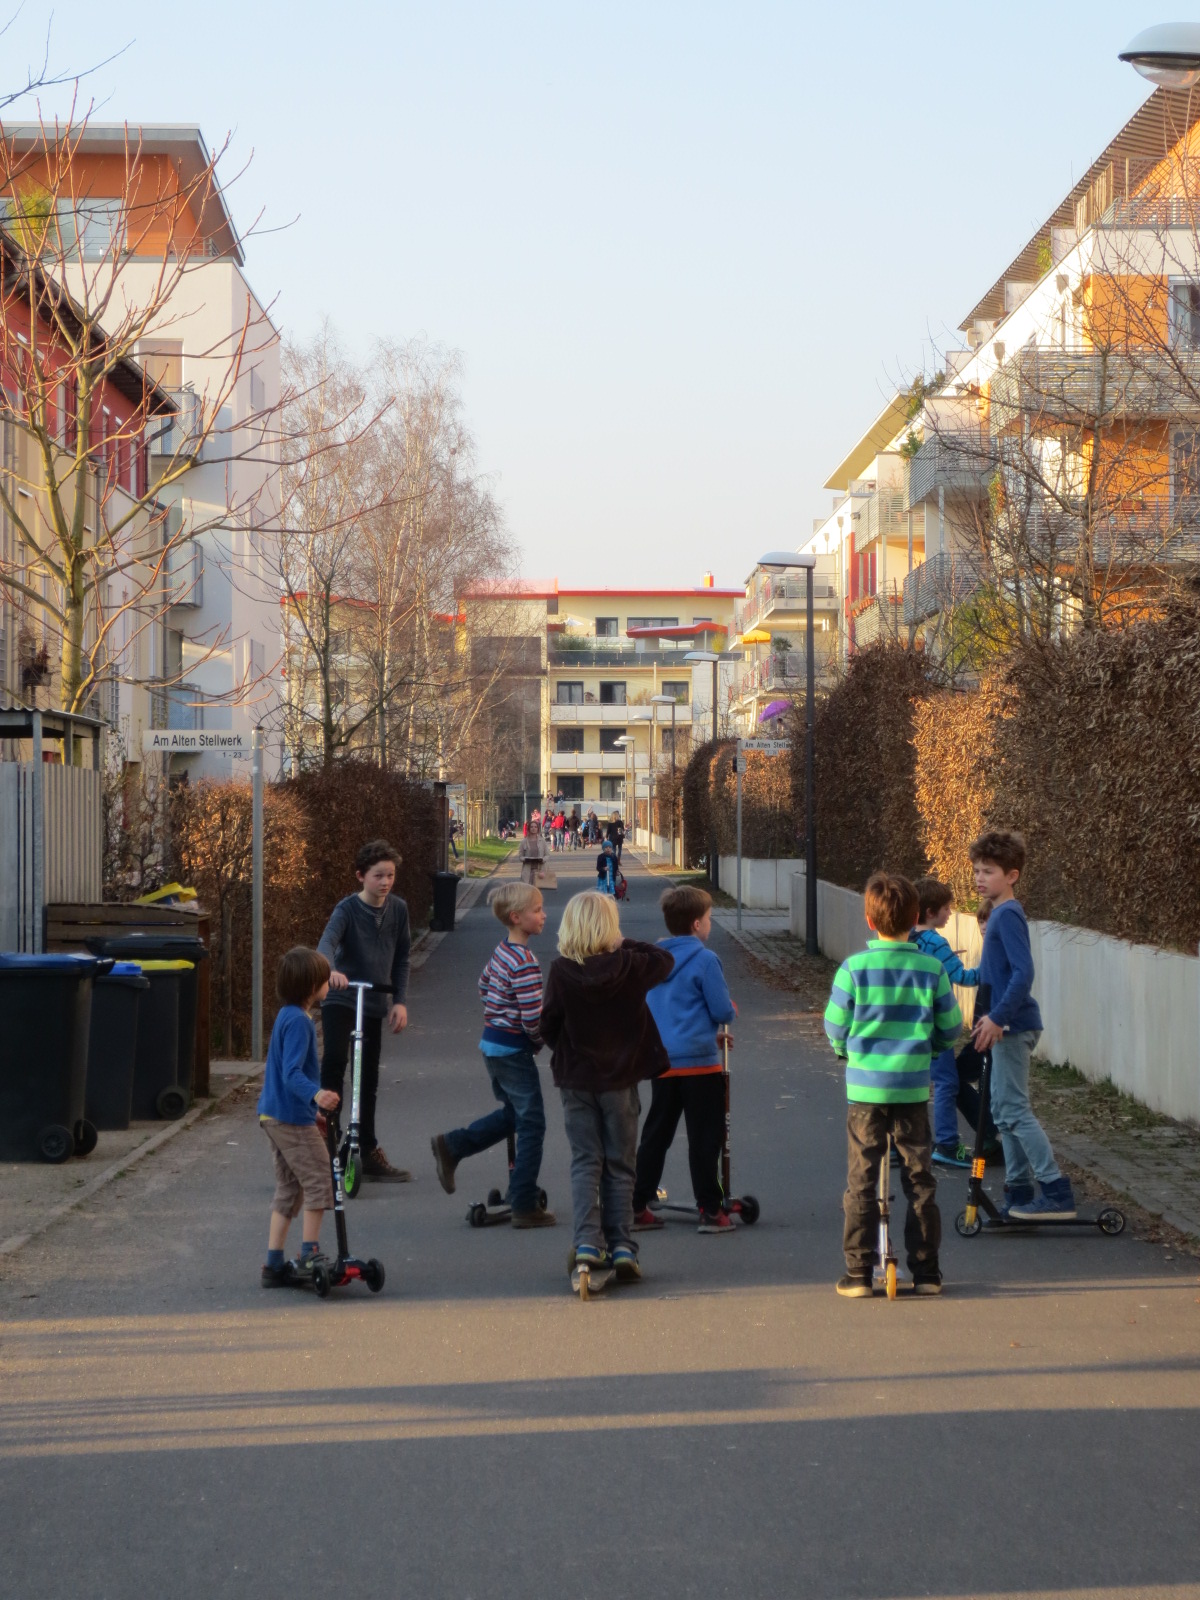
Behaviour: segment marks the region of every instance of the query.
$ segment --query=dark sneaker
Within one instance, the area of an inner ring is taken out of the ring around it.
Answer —
[[[514,1229],[529,1229],[556,1226],[556,1215],[548,1209],[537,1208],[532,1211],[521,1211],[513,1210],[511,1217],[511,1224]]]
[[[854,1274],[848,1273],[838,1280],[836,1287],[836,1291],[839,1296],[851,1298],[870,1298],[874,1294],[872,1274]]]
[[[723,1211],[712,1213],[701,1211],[698,1232],[704,1234],[730,1234],[737,1230],[737,1225],[729,1215]]]
[[[266,1288],[289,1287],[294,1285],[293,1264],[286,1260],[281,1266],[275,1267],[268,1264],[263,1265],[261,1275],[261,1287]]]
[[[1077,1213],[1070,1180],[1064,1177],[1052,1183],[1043,1185],[1041,1196],[1009,1207],[1008,1215],[1012,1221],[1068,1221],[1076,1218]]]
[[[1033,1184],[1010,1185],[1006,1183],[1003,1189],[1003,1194],[999,1209],[1003,1217],[1007,1218],[1012,1208],[1018,1206],[1023,1206],[1032,1202],[1035,1196],[1035,1190]]]
[[[913,1290],[915,1294],[929,1296],[942,1294],[943,1284],[941,1272],[931,1273],[927,1271],[921,1275],[914,1274],[913,1281]]]
[[[444,1135],[440,1134],[431,1138],[431,1146],[435,1162],[439,1182],[446,1194],[453,1194],[456,1188],[455,1173],[457,1162],[451,1155]]]
[[[955,1145],[939,1144],[933,1147],[932,1164],[959,1169],[968,1169],[971,1164],[971,1154],[961,1142]]]
[[[662,1229],[665,1225],[665,1220],[647,1206],[640,1211],[635,1211],[632,1226],[632,1231],[649,1231]]]
[[[392,1166],[388,1160],[382,1146],[376,1145],[373,1149],[362,1153],[362,1170],[364,1179],[372,1181],[402,1183],[411,1181],[412,1175],[409,1171]]]
[[[640,1281],[642,1274],[636,1250],[630,1245],[617,1245],[612,1252],[612,1259],[616,1277],[619,1283],[628,1283]]]
[[[986,1141],[983,1147],[983,1155],[986,1165],[992,1167],[1004,1165],[1004,1158],[1003,1147],[999,1141]]]

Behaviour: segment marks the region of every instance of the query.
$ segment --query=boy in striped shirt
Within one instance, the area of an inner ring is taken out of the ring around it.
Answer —
[[[872,1296],[878,1229],[878,1187],[889,1132],[901,1162],[901,1181],[907,1204],[904,1238],[908,1265],[917,1294],[940,1294],[942,1282],[938,1259],[942,1227],[936,1200],[928,1110],[931,1056],[954,1044],[963,1022],[942,963],[910,943],[908,934],[918,918],[919,898],[913,883],[901,876],[878,871],[867,883],[864,910],[874,938],[839,967],[825,1015],[825,1029],[836,1054],[846,1062],[848,1150],[848,1177],[844,1203],[844,1252],[847,1270],[836,1286],[840,1296]]]
[[[508,1200],[513,1228],[523,1229],[556,1225],[555,1214],[538,1206],[538,1182],[546,1125],[536,1054],[541,1049],[540,1020],[543,999],[540,966],[528,942],[544,930],[545,914],[541,893],[529,884],[509,881],[488,897],[493,913],[508,931],[480,975],[479,989],[484,1005],[484,1027],[480,1047],[499,1108],[468,1126],[434,1136],[431,1142],[439,1180],[446,1193],[455,1192],[455,1170],[460,1161],[516,1134],[516,1158],[510,1177]]]

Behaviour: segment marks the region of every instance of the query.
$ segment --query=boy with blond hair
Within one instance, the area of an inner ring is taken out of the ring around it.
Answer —
[[[469,1125],[433,1136],[431,1143],[439,1181],[447,1194],[455,1191],[455,1169],[462,1160],[516,1134],[516,1158],[510,1177],[508,1198],[513,1228],[524,1229],[555,1226],[555,1213],[540,1207],[538,1179],[543,1150],[546,1122],[536,1055],[543,1045],[538,1025],[543,1002],[540,967],[529,940],[544,931],[545,913],[541,892],[525,882],[508,882],[489,895],[490,909],[507,931],[480,976],[478,985],[484,1008],[484,1025],[480,1048],[499,1108]]]
[[[658,946],[622,938],[616,901],[608,895],[590,890],[573,896],[564,911],[557,944],[561,955],[550,966],[541,1018],[541,1035],[551,1047],[553,1078],[561,1093],[571,1160],[574,1236],[572,1288],[580,1290],[580,1267],[588,1267],[591,1289],[601,1289],[615,1273],[620,1281],[636,1281],[641,1275],[632,1229],[639,1100],[637,1083],[665,1072],[670,1063],[646,1001],[647,993],[666,978],[673,968],[673,956]]]
[[[907,1203],[904,1237],[908,1265],[916,1294],[939,1295],[942,1285],[939,1258],[941,1222],[936,1200],[928,1110],[931,1056],[954,1044],[963,1022],[942,962],[920,951],[908,938],[919,914],[919,897],[912,883],[903,876],[877,871],[867,883],[864,910],[873,938],[838,968],[825,1016],[826,1031],[835,1053],[846,1063],[848,1162],[844,1234],[846,1273],[836,1285],[839,1296],[871,1297],[879,1221],[879,1179],[890,1136],[901,1161],[901,1182]]]
[[[1043,1027],[1040,1009],[1032,994],[1034,968],[1025,911],[1013,893],[1027,860],[1023,836],[1015,831],[992,830],[977,838],[969,848],[977,894],[990,903],[979,970],[981,988],[988,987],[988,1011],[974,1022],[973,1039],[979,1052],[991,1050],[991,1106],[1006,1158],[1003,1211],[1015,1221],[1066,1221],[1077,1216],[1071,1183],[1058,1167],[1048,1137],[1032,1109],[1029,1096],[1030,1059]],[[1035,1196],[1034,1177],[1042,1192]]]

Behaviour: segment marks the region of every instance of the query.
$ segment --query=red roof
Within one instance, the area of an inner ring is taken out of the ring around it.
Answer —
[[[626,629],[626,636],[632,638],[645,638],[650,637],[670,639],[679,639],[692,638],[707,633],[714,632],[729,633],[728,624],[711,621],[704,621],[691,624],[662,627],[640,627]]]
[[[557,578],[543,579],[482,580],[465,591],[463,597],[468,599],[487,598],[540,599],[605,596],[627,596],[633,598],[690,598],[694,599],[715,598],[744,599],[745,587],[722,589],[710,587],[634,588],[616,586],[561,588]]]

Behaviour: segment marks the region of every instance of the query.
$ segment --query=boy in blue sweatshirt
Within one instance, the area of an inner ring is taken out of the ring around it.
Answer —
[[[948,924],[953,908],[953,891],[949,886],[930,876],[915,881],[921,915],[911,937],[919,949],[940,962],[952,986],[975,987],[979,981],[978,970],[966,968],[941,931]],[[971,1165],[970,1153],[959,1139],[957,1109],[960,1085],[955,1051],[953,1047],[939,1052],[931,1063],[933,1143],[933,1164],[963,1169]]]
[[[1031,1108],[1029,1096],[1030,1058],[1043,1026],[1039,1006],[1031,994],[1034,971],[1026,916],[1013,892],[1026,862],[1026,847],[1020,833],[996,830],[983,834],[969,848],[977,893],[991,902],[979,971],[979,982],[990,989],[988,1014],[976,1020],[972,1035],[977,1049],[992,1052],[991,1102],[1005,1157],[1004,1210],[1015,1220],[1070,1220],[1076,1213],[1071,1183],[1058,1169],[1048,1137]],[[1042,1190],[1035,1198],[1034,1177]]]
[[[283,1003],[273,1026],[257,1110],[261,1127],[272,1145],[276,1186],[271,1208],[267,1260],[260,1279],[266,1288],[309,1282],[318,1252],[321,1217],[334,1203],[329,1153],[318,1125],[318,1111],[336,1109],[340,1096],[335,1090],[321,1088],[315,1029],[309,1010],[324,999],[330,981],[330,964],[318,951],[296,946],[281,959],[277,975],[277,995]],[[300,1262],[287,1262],[283,1253],[290,1222],[304,1208]]]
[[[711,897],[703,890],[688,886],[666,890],[660,902],[669,935],[659,943],[673,956],[675,964],[667,980],[649,992],[646,999],[670,1061],[670,1071],[653,1080],[651,1103],[638,1149],[634,1193],[634,1228],[644,1230],[663,1226],[662,1220],[648,1207],[659,1186],[667,1154],[682,1115],[687,1129],[690,1174],[699,1215],[699,1233],[728,1234],[736,1227],[724,1209],[719,1167],[725,1124],[725,1103],[718,1029],[732,1021],[735,1014],[719,958],[705,947],[711,930]]]

